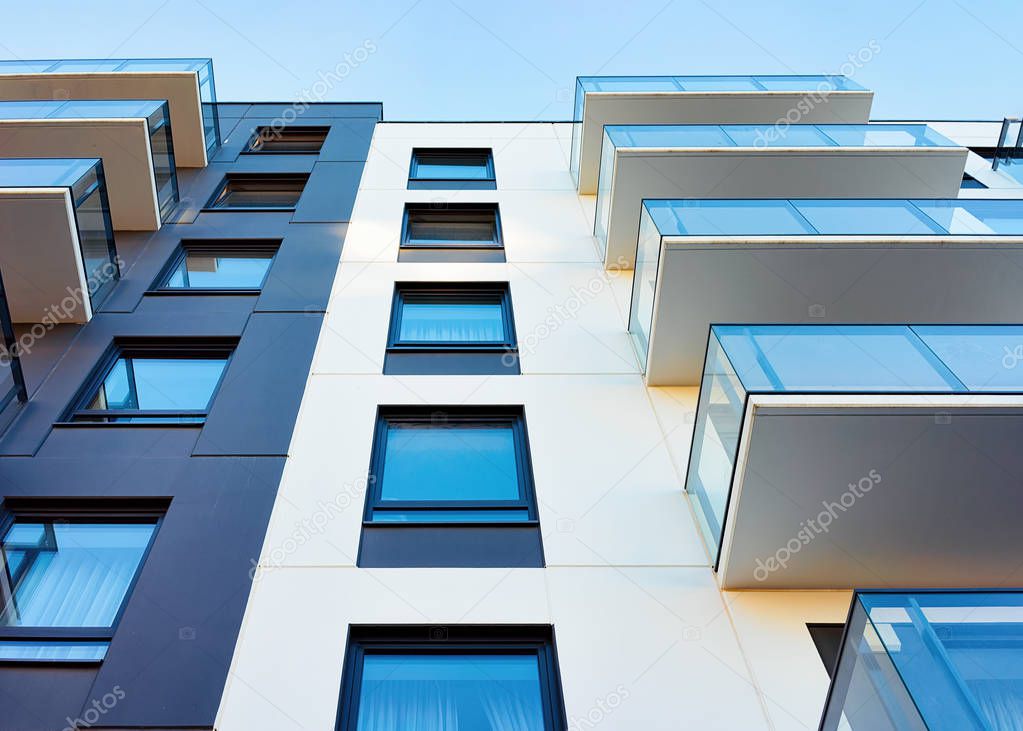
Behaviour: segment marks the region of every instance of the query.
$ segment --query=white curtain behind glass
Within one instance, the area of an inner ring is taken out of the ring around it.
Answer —
[[[501,304],[459,304],[406,303],[402,309],[399,340],[411,342],[459,342],[472,343],[504,341],[504,330]]]

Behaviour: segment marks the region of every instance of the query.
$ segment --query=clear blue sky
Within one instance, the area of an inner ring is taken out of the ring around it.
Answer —
[[[385,119],[565,119],[571,116],[571,92],[576,74],[818,73],[840,71],[850,56],[863,58],[853,77],[876,92],[874,118],[997,118],[1023,115],[1023,0],[768,0],[621,0],[617,1],[517,0],[496,3],[473,0],[295,0],[273,3],[262,0],[92,0],[83,4],[52,0],[5,3],[0,31],[0,58],[194,56],[213,56],[219,97],[223,100],[291,100],[304,96],[333,100],[383,100]]]

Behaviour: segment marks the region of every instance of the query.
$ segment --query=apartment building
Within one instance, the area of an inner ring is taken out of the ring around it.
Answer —
[[[8,397],[3,401],[0,616],[0,729],[399,729],[1018,729],[1023,722],[1023,597],[1015,495],[1022,480],[1023,382],[1023,132],[1016,121],[871,121],[872,92],[841,76],[579,77],[570,122],[422,123],[384,120],[380,104],[218,103],[209,60],[126,60],[0,64],[0,221]]]

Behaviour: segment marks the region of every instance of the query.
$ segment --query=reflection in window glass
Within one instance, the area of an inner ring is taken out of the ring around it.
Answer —
[[[381,496],[382,501],[438,501],[517,500],[520,495],[514,433],[512,423],[485,425],[440,425],[394,422],[387,426],[384,475]]]
[[[2,541],[3,557],[12,591],[0,613],[0,625],[12,627],[112,627],[155,528],[155,524],[36,522],[19,522],[12,526]]]
[[[407,211],[407,219],[401,246],[439,247],[466,247],[495,246],[500,245],[498,230],[496,206],[487,208],[476,206],[471,207],[455,205],[440,209],[409,207]]]
[[[189,251],[172,272],[163,287],[175,289],[259,289],[263,283],[273,258],[272,253],[234,253],[223,255],[197,251]]]
[[[814,227],[818,233],[825,235],[882,234],[893,235],[942,234],[944,230],[911,203],[905,200],[837,201],[824,200],[802,201],[793,201],[794,206]]]
[[[421,302],[405,301],[402,307],[398,341],[412,343],[502,343],[506,341],[502,306],[500,302],[486,303],[475,302],[465,303]]]
[[[370,654],[363,661],[357,728],[361,731],[392,731],[397,728],[436,729],[512,729],[516,731],[544,731],[545,725],[538,659],[535,654]]]
[[[135,413],[122,415],[113,414],[91,416],[90,411],[160,412],[202,412],[207,409],[227,362],[226,358],[160,358],[120,357],[114,363],[96,392],[83,411],[76,415],[76,420],[137,421],[189,421],[202,419],[201,414],[162,417],[158,414]]]
[[[413,154],[413,166],[411,180],[485,180],[494,178],[492,159],[490,150],[468,150],[415,150]]]

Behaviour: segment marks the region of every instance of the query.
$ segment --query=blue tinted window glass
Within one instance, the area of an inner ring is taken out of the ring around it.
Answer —
[[[405,302],[402,308],[398,340],[403,342],[469,343],[505,343],[505,332],[502,307],[500,303],[427,303]]]
[[[16,640],[14,641],[0,641],[0,661],[98,661],[103,659],[110,643],[103,641],[30,641]]]
[[[600,77],[585,79],[584,84],[585,88],[590,91],[612,92],[645,91],[678,91],[679,87],[672,77],[644,76],[622,76],[618,77]]]
[[[845,392],[899,391],[952,392],[966,390],[909,328],[901,326],[717,326],[713,329],[746,390]]]
[[[413,179],[449,179],[470,180],[489,179],[494,176],[490,165],[490,155],[485,153],[450,151],[420,151],[415,153],[415,162]]]
[[[53,118],[147,118],[161,106],[162,102],[153,100],[71,100],[58,107],[48,117]]]
[[[1013,159],[1000,161],[996,172],[1016,183],[1023,184],[1023,158]]]
[[[106,60],[96,59],[92,60],[88,59],[63,60],[57,63],[52,68],[46,69],[49,73],[86,72],[101,72],[114,71],[124,63],[121,59]]]
[[[916,200],[912,201],[916,206],[951,234],[980,235],[1023,235],[1023,200],[987,200],[955,199],[953,200]]]
[[[384,510],[377,508],[373,514],[373,522],[499,522],[519,522],[529,520],[528,509],[524,508],[516,510],[442,510],[438,509],[410,511],[392,510]]]
[[[704,236],[727,235],[801,235],[814,233],[792,205],[785,200],[746,200],[710,201],[686,200],[682,201],[647,201],[645,205],[662,235],[700,235]]]
[[[757,76],[753,78],[766,89],[773,91],[803,91],[824,92],[836,90],[864,90],[859,84],[843,76],[805,76],[794,75],[790,76]]]
[[[384,472],[381,498],[384,502],[414,500],[431,501],[518,500],[520,495],[514,432],[511,424],[435,426],[431,424],[392,423],[387,426]]]
[[[114,621],[155,528],[153,524],[16,523],[1,543],[5,562],[11,567],[12,595],[0,612],[0,625],[35,627],[110,627]]]
[[[273,257],[272,253],[262,253],[219,255],[210,253],[189,252],[181,263],[174,270],[164,286],[171,288],[245,288],[256,289],[261,287]]]
[[[359,731],[393,731],[397,729],[513,729],[517,731],[543,731],[545,727],[538,658],[535,654],[448,654],[438,655],[416,654],[366,654],[363,663],[357,727]]]
[[[834,200],[814,200],[810,201],[792,201],[795,208],[823,235],[861,234],[896,235],[941,234],[944,230],[908,201],[900,200],[842,201]]]
[[[802,147],[835,146],[836,143],[815,126],[807,125],[791,125],[786,127],[778,125],[729,125],[724,128],[727,134],[738,146],[759,148],[766,147]]]
[[[91,409],[190,410],[202,410],[207,407],[226,364],[226,358],[197,359],[177,358],[119,358],[114,364],[97,393],[86,408]]]
[[[1023,326],[978,326],[914,326],[913,330],[959,379],[972,391],[1023,391]]]

